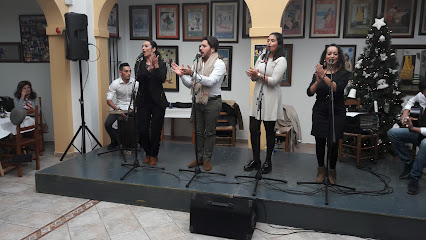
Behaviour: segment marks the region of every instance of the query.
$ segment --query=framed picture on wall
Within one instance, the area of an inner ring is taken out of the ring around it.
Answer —
[[[46,34],[46,29],[47,23],[44,15],[20,15],[19,18],[20,25],[21,41],[23,58],[24,62],[50,62],[49,49],[48,38]]]
[[[399,89],[403,92],[409,95],[414,95],[418,93],[418,85],[420,81],[426,79],[426,45],[391,45],[395,52],[398,65],[397,69],[400,76]]]
[[[22,58],[21,45],[19,42],[15,43],[2,42],[4,43],[0,43],[0,62],[22,62]]]
[[[267,46],[268,45],[255,45],[254,48],[254,61],[253,65],[254,67],[259,57],[265,50]]]
[[[111,11],[110,15],[108,19],[107,28],[109,32],[109,36],[118,38],[119,36],[119,25],[118,10],[118,6],[119,5],[115,4]]]
[[[222,84],[221,89],[222,90],[231,91],[231,86],[232,66],[232,51],[233,47],[231,46],[220,46],[217,52],[218,52],[219,56],[224,62],[226,66],[226,72],[225,77]]]
[[[367,35],[369,30],[374,22],[376,16],[377,10],[377,0],[347,0],[346,5],[344,19],[344,25],[343,38],[365,38]]]
[[[285,38],[304,38],[305,27],[304,29],[305,23],[304,21],[305,17],[306,0],[290,0],[283,13],[281,21],[282,33]]]
[[[426,3],[424,0],[422,3],[420,14],[421,13],[420,19],[419,30],[419,35],[426,35]]]
[[[291,86],[292,67],[293,48],[293,44],[284,44],[284,49],[285,57],[287,61],[287,68],[283,76],[283,78],[280,84],[282,86]]]
[[[251,17],[250,12],[244,0],[243,2],[243,16],[242,33],[242,38],[250,38],[249,34],[249,30],[252,26]]]
[[[158,46],[157,49],[160,53],[163,60],[166,64],[167,71],[166,78],[165,82],[163,83],[163,87],[165,91],[175,92],[179,92],[179,79],[178,75],[173,72],[171,68],[171,65],[173,62],[179,65],[178,58],[179,60],[178,50],[178,46]]]
[[[167,39],[178,40],[180,39],[179,32],[179,4],[156,4],[156,39]]]
[[[146,6],[129,6],[130,38],[130,40],[151,40],[152,38],[152,8],[151,4]]]
[[[311,15],[310,38],[340,38],[340,20],[341,4],[341,0],[312,0]]]
[[[233,1],[219,2],[213,1],[215,2],[211,2],[211,35],[217,38],[221,42],[229,42],[238,43],[239,26],[238,22],[239,16],[239,1]]]
[[[384,14],[385,21],[388,28],[392,31],[391,36],[395,38],[399,37],[400,38],[406,37],[407,38],[411,38],[414,36],[415,14],[416,14],[417,0],[383,0],[382,5],[382,11]]]
[[[209,15],[208,17],[209,11],[209,3],[200,3],[194,4],[182,4],[183,18],[183,41],[201,41],[203,37],[208,35],[209,31]]]

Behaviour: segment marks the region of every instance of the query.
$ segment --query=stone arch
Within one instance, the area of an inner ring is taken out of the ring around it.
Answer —
[[[252,22],[252,27],[250,30],[250,37],[259,37],[268,36],[272,32],[280,32],[281,30],[280,24],[281,20],[282,14],[285,8],[290,0],[266,0],[262,1],[256,0],[244,0],[248,7],[251,14]]]

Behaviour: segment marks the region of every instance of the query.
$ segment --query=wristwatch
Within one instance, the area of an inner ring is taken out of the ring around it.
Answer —
[[[260,77],[261,76],[260,72],[256,74],[258,75],[256,76]]]

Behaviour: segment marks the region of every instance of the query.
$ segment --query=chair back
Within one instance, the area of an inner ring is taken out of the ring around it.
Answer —
[[[353,106],[357,109],[361,108],[360,107],[361,102],[360,98],[356,98],[358,99],[348,99],[345,101],[345,105],[348,107]]]
[[[33,131],[34,135],[34,138],[38,136],[39,122],[39,108],[37,104],[33,110],[27,110],[27,116],[34,116],[34,120],[35,120],[34,124],[29,126],[21,127],[19,123],[19,125],[17,125],[17,133],[16,137],[18,142],[22,137],[22,132]]]

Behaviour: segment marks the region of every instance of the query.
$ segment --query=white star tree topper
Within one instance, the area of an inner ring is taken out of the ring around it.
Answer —
[[[387,24],[384,22],[384,18],[378,19],[379,18],[375,18],[375,23],[371,26],[375,27],[379,30],[381,30],[379,29]]]

